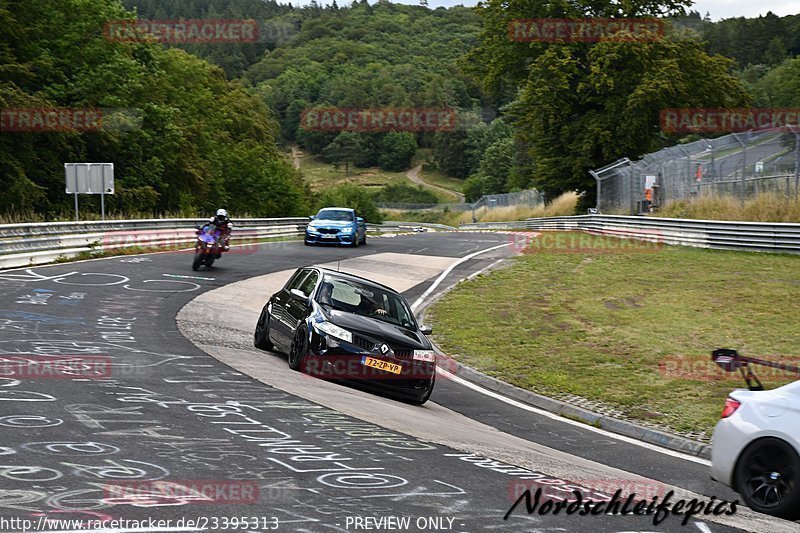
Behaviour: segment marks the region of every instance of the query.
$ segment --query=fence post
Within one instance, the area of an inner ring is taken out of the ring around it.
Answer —
[[[601,181],[597,173],[593,170],[589,170],[589,172],[594,178],[596,182],[596,203],[595,207],[598,213],[600,213],[600,207],[601,185]]]
[[[740,202],[743,206],[745,202],[745,172],[747,164],[747,160],[746,143],[742,141],[736,133],[732,133],[733,137],[742,145],[743,151],[743,155],[742,172],[740,180]]]
[[[800,184],[800,132],[794,131],[795,139],[795,162],[794,177],[795,195],[795,199],[799,198],[798,197],[798,187]]]

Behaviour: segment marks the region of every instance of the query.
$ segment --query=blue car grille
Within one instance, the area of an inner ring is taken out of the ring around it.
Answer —
[[[318,228],[318,232],[322,234],[334,234],[339,233],[339,230],[335,228]]]

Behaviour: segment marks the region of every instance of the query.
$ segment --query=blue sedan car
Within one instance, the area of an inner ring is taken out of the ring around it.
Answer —
[[[344,244],[356,247],[360,244],[366,245],[366,225],[363,218],[358,216],[354,209],[340,208],[323,208],[315,216],[309,217],[313,220],[307,224],[304,241],[306,245],[319,244]]]

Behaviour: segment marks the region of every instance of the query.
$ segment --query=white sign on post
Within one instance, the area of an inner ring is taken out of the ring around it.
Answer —
[[[77,194],[101,194],[101,216],[103,220],[105,215],[104,196],[108,194],[114,194],[114,163],[65,163],[66,194],[74,194],[76,220],[79,220]]]

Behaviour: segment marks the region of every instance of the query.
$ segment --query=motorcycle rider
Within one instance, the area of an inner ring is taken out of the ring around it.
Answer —
[[[210,218],[208,224],[214,225],[216,229],[220,231],[220,239],[222,246],[222,251],[226,252],[230,250],[229,241],[233,224],[228,215],[227,210],[221,208],[216,211],[215,216]]]

